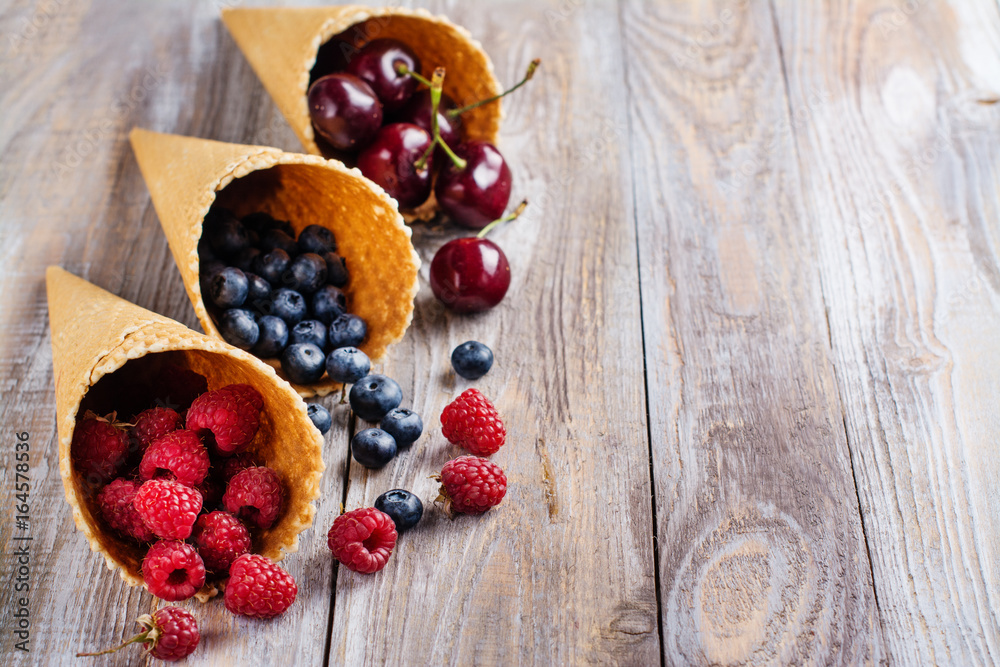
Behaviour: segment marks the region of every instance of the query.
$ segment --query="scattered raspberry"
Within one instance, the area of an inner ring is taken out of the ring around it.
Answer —
[[[171,480],[154,479],[142,483],[133,500],[133,505],[147,527],[159,537],[166,539],[187,539],[190,535],[197,516],[202,506],[202,496],[197,490]]]
[[[226,391],[238,396],[242,396],[245,399],[259,412],[263,407],[263,398],[259,391],[250,385],[246,384],[233,384],[222,388],[220,391]]]
[[[136,444],[140,453],[144,452],[154,441],[167,434],[184,428],[184,418],[171,408],[156,407],[144,411],[137,415],[131,430],[132,439]]]
[[[180,541],[162,540],[150,547],[142,563],[143,580],[151,594],[167,601],[180,601],[190,598],[204,585],[206,577],[205,565],[201,557],[192,545]]]
[[[140,485],[136,482],[122,478],[117,478],[104,487],[97,496],[97,502],[104,520],[115,530],[126,536],[142,542],[153,542],[157,537],[147,528],[132,503],[138,489]]]
[[[95,653],[78,653],[76,657],[102,655],[116,651],[132,643],[141,642],[153,657],[166,661],[177,661],[191,654],[197,647],[200,640],[200,633],[194,617],[184,609],[168,605],[158,610],[151,615],[146,614],[139,617],[136,621],[144,630],[118,647]]]
[[[441,415],[442,433],[451,443],[458,445],[479,456],[485,456],[495,453],[505,442],[506,431],[504,425],[492,403],[480,392],[474,388],[470,388],[445,407]]]
[[[73,435],[71,450],[76,469],[90,482],[96,484],[106,482],[114,477],[124,462],[128,453],[128,438],[124,427],[114,421],[114,414],[108,418],[100,417],[88,412],[84,419],[76,424]]]
[[[159,479],[171,479],[187,486],[196,487],[202,484],[208,473],[210,464],[208,452],[194,431],[186,430],[177,430],[161,437],[152,443],[146,451],[139,466],[139,475],[142,480]]]
[[[462,456],[447,462],[443,467],[439,477],[442,483],[438,500],[444,501],[446,511],[473,514],[481,513],[501,503],[507,487],[507,479],[502,469],[492,462],[482,458],[471,456]]]
[[[263,556],[252,554],[244,554],[236,559],[230,567],[230,577],[225,590],[224,600],[226,608],[234,614],[259,618],[271,618],[284,612],[296,600],[297,588],[294,578],[284,570]]]
[[[196,372],[173,364],[169,364],[163,367],[157,375],[155,391],[157,403],[182,411],[188,408],[197,397],[208,391],[208,384],[206,378]]]
[[[227,483],[237,473],[245,469],[259,465],[253,455],[248,452],[241,452],[223,460],[221,471],[221,479]]]
[[[273,469],[261,465],[243,470],[232,477],[223,496],[223,506],[226,511],[262,529],[266,529],[272,526],[281,511],[283,494],[281,479]]]
[[[397,541],[397,532],[392,518],[387,514],[374,508],[360,508],[341,515],[337,517],[328,533],[328,545],[337,560],[353,571],[366,574],[377,572],[385,566]]]
[[[198,432],[203,437],[210,433],[214,438],[215,447],[221,456],[229,456],[245,449],[251,442],[259,427],[259,410],[252,399],[247,396],[247,392],[239,390],[233,391],[228,388],[208,392],[195,399],[188,411],[186,425],[188,429]]]
[[[234,560],[241,555],[249,552],[251,545],[250,535],[245,526],[234,516],[226,512],[216,511],[208,514],[201,515],[196,522],[191,537],[207,568],[218,573],[226,573]]]

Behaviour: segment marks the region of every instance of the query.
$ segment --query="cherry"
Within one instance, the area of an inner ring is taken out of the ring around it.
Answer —
[[[453,152],[458,159],[441,167],[435,189],[438,204],[454,221],[466,227],[480,229],[501,216],[508,203],[511,191],[511,172],[499,151],[490,143],[482,141],[469,141],[456,147]]]
[[[374,138],[381,125],[383,117],[382,106],[373,90],[366,82],[351,74],[335,73],[319,78],[309,89],[308,100],[310,115],[314,127],[320,136],[337,150],[351,151],[361,149]]]
[[[414,166],[432,145],[431,134],[415,125],[406,123],[394,123],[381,128],[372,143],[359,154],[357,164],[363,175],[379,185],[405,209],[415,208],[428,199],[431,190],[432,156],[427,158],[421,170]]]
[[[419,72],[420,68],[419,59],[410,47],[396,39],[375,39],[367,44],[351,59],[345,70],[349,73],[355,75],[367,82],[382,103],[384,112],[389,113],[396,111],[403,107],[414,93],[418,84],[417,79],[405,72],[410,70]]]
[[[431,115],[432,109],[432,102],[430,90],[426,89],[416,92],[397,116],[399,121],[414,124],[429,132],[433,132]],[[460,117],[450,117],[446,112],[455,106],[450,98],[442,93],[438,114],[438,125],[441,139],[450,146],[456,146],[462,141],[462,125]]]

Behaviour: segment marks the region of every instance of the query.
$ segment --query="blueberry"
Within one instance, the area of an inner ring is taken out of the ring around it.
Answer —
[[[207,238],[203,235],[199,240],[197,248],[200,261],[203,264],[211,260],[217,260],[218,258],[214,251],[213,251]]]
[[[337,247],[336,241],[333,232],[327,228],[316,224],[312,224],[305,227],[300,233],[298,239],[298,244],[300,252],[321,254],[331,251],[336,251]]]
[[[240,221],[229,211],[225,209],[212,209],[206,217],[203,226],[203,233],[207,238],[213,250],[221,257],[227,257],[232,256],[249,246],[247,231]]]
[[[276,286],[281,284],[281,277],[290,262],[290,256],[283,250],[279,249],[275,249],[268,252],[260,254],[253,259],[251,263],[251,272],[256,274],[268,281],[271,285]]]
[[[350,405],[355,413],[364,420],[375,423],[382,419],[388,412],[399,406],[402,400],[402,392],[398,382],[386,376],[378,374],[370,374],[358,380],[353,386],[349,394]]]
[[[355,434],[351,441],[351,449],[354,459],[363,466],[370,468],[380,468],[386,465],[397,453],[397,446],[391,435],[377,428],[369,428]]]
[[[219,320],[218,325],[219,330],[224,339],[233,346],[246,350],[251,349],[259,340],[259,327],[253,313],[247,310],[238,308],[230,308],[223,313]]]
[[[327,280],[328,284],[338,287],[343,287],[349,282],[349,275],[346,266],[346,262],[344,258],[333,252],[327,252],[321,254],[327,265]]]
[[[358,347],[365,339],[367,332],[367,326],[364,320],[357,316],[349,313],[345,313],[335,318],[330,324],[328,334],[328,340],[331,348],[348,347]]]
[[[209,293],[212,280],[215,275],[226,268],[225,264],[218,260],[201,261],[199,270],[200,276],[200,285],[203,297],[207,297]]]
[[[326,326],[321,322],[317,320],[303,320],[295,325],[291,330],[289,339],[292,344],[310,343],[320,348],[321,350],[325,348],[327,343],[327,335]]]
[[[249,288],[248,281],[245,275],[240,269],[233,267],[228,267],[214,274],[209,285],[209,297],[213,303],[221,308],[233,308],[243,305],[246,300]]]
[[[379,427],[383,430],[392,435],[399,448],[407,447],[413,443],[421,436],[423,429],[423,423],[421,417],[410,409],[397,408],[390,411],[380,422]]]
[[[281,368],[287,378],[292,382],[299,384],[308,384],[318,381],[324,373],[325,358],[321,349],[309,343],[289,345],[281,355]]]
[[[307,406],[307,412],[309,417],[318,430],[323,434],[327,433],[330,429],[332,425],[332,417],[330,413],[324,406],[314,403]]]
[[[346,297],[339,288],[329,285],[325,285],[309,297],[310,305],[310,312],[314,318],[328,325],[335,319],[346,312]]]
[[[451,363],[456,373],[463,378],[474,380],[480,378],[488,372],[493,364],[494,358],[491,349],[482,343],[475,341],[468,341],[454,348],[451,357]]]
[[[299,293],[293,290],[285,288],[280,288],[273,291],[270,306],[270,314],[280,317],[286,321],[286,323],[293,326],[304,319],[307,311],[305,298]]]
[[[262,277],[252,273],[245,273],[248,283],[248,291],[247,298],[245,303],[247,308],[260,313],[265,313],[269,307],[272,294],[272,289],[270,283]]]
[[[298,255],[298,247],[292,236],[278,229],[272,228],[262,233],[260,237],[260,249],[264,252],[269,252],[275,249],[280,249],[286,252],[290,256]]]
[[[254,258],[261,254],[261,251],[257,248],[248,246],[239,252],[232,260],[232,265],[246,272],[250,271]]]
[[[257,343],[251,350],[257,357],[264,358],[276,357],[284,350],[288,343],[289,331],[287,324],[281,318],[271,315],[264,315],[257,320],[260,334]]]
[[[253,231],[259,234],[271,228],[275,222],[274,218],[267,213],[263,212],[255,212],[245,216],[240,220],[248,231]]]
[[[401,533],[415,526],[421,520],[423,509],[422,503],[418,497],[411,492],[401,489],[394,489],[379,496],[374,503],[374,507],[390,516],[395,524],[397,532]]]
[[[327,271],[325,262],[322,257],[313,253],[305,253],[294,258],[283,273],[281,278],[283,285],[304,294],[311,294],[325,284]]]
[[[355,347],[342,347],[334,350],[327,356],[326,365],[327,372],[332,380],[342,383],[354,383],[367,375],[370,370],[370,361],[367,355]]]

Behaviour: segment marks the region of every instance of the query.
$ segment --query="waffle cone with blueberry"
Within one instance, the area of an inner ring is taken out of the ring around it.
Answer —
[[[46,272],[55,382],[60,473],[76,525],[94,550],[105,558],[107,566],[131,585],[143,585],[141,567],[148,543],[123,537],[121,526],[111,528],[97,501],[102,490],[112,487],[109,478],[125,475],[135,448],[134,439],[107,471],[93,462],[106,452],[97,451],[81,457],[75,433],[88,423],[104,428],[115,439],[116,430],[129,428],[125,422],[151,405],[174,409],[182,416],[199,394],[233,385],[250,385],[260,396],[259,426],[246,447],[246,455],[274,471],[284,483],[282,508],[272,524],[254,532],[252,551],[277,561],[298,549],[298,535],[312,524],[323,466],[321,453],[323,438],[310,420],[301,398],[268,366],[251,355],[117,297],[55,266]],[[197,594],[203,601],[215,593],[211,579]],[[123,478],[113,483],[123,486],[134,482]]]

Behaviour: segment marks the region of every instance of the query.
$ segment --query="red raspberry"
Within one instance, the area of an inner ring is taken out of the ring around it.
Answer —
[[[249,402],[258,412],[262,410],[264,401],[262,395],[254,388],[250,385],[246,384],[233,384],[222,388],[220,391],[227,391],[237,396],[241,396]]]
[[[243,470],[248,468],[257,466],[258,464],[254,456],[248,452],[243,452],[224,459],[222,464],[221,473],[221,478],[224,482],[228,483],[234,475]]]
[[[162,540],[151,546],[147,552],[142,564],[143,580],[150,593],[166,601],[180,601],[190,598],[204,585],[206,578],[205,566],[201,557],[192,545],[180,541]]]
[[[241,555],[249,552],[251,545],[250,535],[245,526],[234,516],[226,512],[216,511],[208,514],[201,515],[196,522],[191,537],[208,569],[220,573],[226,573],[233,561]]]
[[[206,378],[196,372],[173,364],[165,365],[156,378],[156,384],[155,391],[158,404],[168,406],[180,411],[188,408],[197,397],[203,394],[209,389]]]
[[[297,593],[297,586],[293,577],[284,570],[263,556],[254,554],[244,554],[236,559],[230,567],[230,576],[225,591],[224,600],[226,608],[234,614],[259,618],[271,618],[284,612],[295,600]]]
[[[128,439],[125,428],[114,422],[114,415],[109,419],[88,413],[83,420],[77,423],[74,430],[71,448],[72,455],[76,468],[90,483],[99,484],[114,478],[124,462],[128,453]]]
[[[328,545],[336,559],[350,569],[360,573],[369,574],[381,570],[386,564],[396,543],[397,533],[394,522],[389,515],[375,508],[360,508],[341,515],[336,518],[328,533]]]
[[[208,473],[210,464],[208,452],[194,431],[178,430],[161,437],[152,443],[146,451],[139,466],[139,475],[142,480],[159,479],[171,479],[195,488],[202,484]]]
[[[504,425],[492,403],[475,388],[470,388],[445,407],[441,415],[442,432],[449,442],[460,446],[477,455],[485,456],[495,453],[505,442],[506,431]]]
[[[255,401],[248,397],[247,392],[239,390],[234,391],[227,388],[208,392],[195,399],[187,413],[186,427],[202,436],[213,435],[217,452],[223,456],[229,456],[245,449],[251,442],[259,427],[259,409],[255,407]]]
[[[167,434],[184,428],[184,418],[171,408],[155,407],[144,411],[137,415],[131,430],[132,439],[136,444],[140,453],[144,452],[154,441]]]
[[[443,500],[447,511],[472,514],[482,513],[501,502],[505,494],[507,486],[507,479],[502,469],[492,462],[482,458],[471,456],[462,456],[447,462],[443,467],[439,477],[442,484],[438,500]]]
[[[272,469],[261,465],[243,470],[232,477],[223,496],[223,506],[226,511],[247,522],[262,529],[266,529],[272,526],[280,513],[282,506],[283,491],[280,476]]]
[[[142,542],[153,542],[157,537],[146,527],[132,503],[135,495],[140,485],[136,482],[122,478],[117,478],[104,487],[97,496],[97,502],[104,520],[115,530],[127,536]]]
[[[202,507],[203,511],[209,511],[213,510],[219,506],[224,492],[224,484],[213,475],[211,473],[206,477],[201,484],[196,487],[201,494],[203,499],[203,503]]]
[[[202,497],[199,491],[175,481],[155,479],[142,483],[133,500],[133,505],[146,526],[161,539],[186,539],[190,536],[193,526],[202,506]]]
[[[145,614],[139,617],[136,621],[144,630],[118,647],[95,653],[78,653],[76,657],[102,655],[116,651],[132,643],[141,642],[152,656],[165,661],[177,661],[191,654],[196,648],[200,640],[200,632],[194,617],[187,611],[178,607],[168,606],[158,610],[151,615]]]

